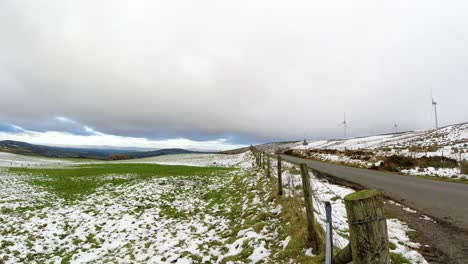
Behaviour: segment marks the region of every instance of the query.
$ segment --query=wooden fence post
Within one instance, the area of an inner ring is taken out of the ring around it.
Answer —
[[[258,154],[259,164],[259,168],[263,167],[262,166],[262,152],[259,151]]]
[[[267,154],[266,156],[267,162],[267,173],[266,173],[268,178],[271,178],[271,165],[270,158]]]
[[[346,264],[351,262],[352,260],[352,258],[351,247],[349,243],[348,245],[336,254],[332,259],[332,264]]]
[[[375,190],[364,190],[347,195],[344,199],[346,209],[348,218],[352,259],[354,264],[385,264],[390,263],[389,256],[389,252],[387,226],[383,208],[383,199],[382,194]]]
[[[301,170],[302,182],[306,211],[307,222],[308,236],[308,243],[312,248],[313,254],[318,254],[320,251],[320,244],[319,240],[318,235],[315,229],[315,220],[313,207],[312,192],[310,181],[310,176],[308,170],[307,164],[300,164]]]
[[[281,155],[278,154],[277,166],[278,184],[278,195],[281,196],[283,195],[282,175],[282,164]]]

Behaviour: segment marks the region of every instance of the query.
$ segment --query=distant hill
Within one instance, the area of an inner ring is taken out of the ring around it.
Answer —
[[[164,149],[152,151],[138,151],[115,149],[105,149],[83,148],[53,147],[49,146],[37,145],[16,141],[7,140],[3,141],[0,141],[0,152],[5,152],[17,154],[48,157],[55,158],[84,158],[105,160],[126,159],[140,158],[175,154],[202,153],[183,149]]]
[[[238,154],[246,152],[251,148],[249,147],[242,147],[244,148],[239,148],[230,150],[220,151],[219,154]]]
[[[448,150],[452,148],[463,148],[466,153],[468,153],[468,122],[449,125],[435,129],[416,131],[404,131],[396,133],[391,133],[358,137],[345,139],[334,139],[312,140],[308,141],[307,149],[333,149],[337,150],[352,149],[393,149],[424,148],[441,148],[445,147]],[[257,149],[270,153],[283,153],[291,149],[304,149],[303,140],[299,140],[295,142],[277,142],[255,145]]]
[[[128,155],[133,158],[141,158],[158,156],[176,154],[180,154],[199,153],[204,153],[202,152],[193,151],[182,149],[177,148],[173,148],[171,149],[164,149],[152,151],[146,151],[134,152],[126,153],[126,155]]]

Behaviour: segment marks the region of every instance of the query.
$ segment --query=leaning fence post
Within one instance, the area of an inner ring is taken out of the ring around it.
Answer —
[[[332,264],[333,246],[333,241],[332,216],[331,212],[332,208],[331,207],[331,203],[327,201],[325,204],[326,218],[326,260],[326,264]]]
[[[317,234],[315,230],[315,220],[313,208],[313,204],[311,191],[310,176],[308,170],[307,164],[300,164],[301,169],[302,183],[306,210],[308,235],[308,241],[309,245],[313,247],[313,253],[318,254],[320,249],[319,248],[319,242]]]
[[[383,199],[382,194],[375,190],[364,190],[347,195],[344,199],[348,218],[352,259],[354,264],[385,264],[390,263],[389,256],[388,237],[386,220],[384,215],[383,206]]]
[[[278,195],[281,196],[283,195],[282,176],[282,164],[281,155],[278,154],[277,166],[278,184]]]

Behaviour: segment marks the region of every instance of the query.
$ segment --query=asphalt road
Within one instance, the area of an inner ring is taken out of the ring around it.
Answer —
[[[394,200],[432,217],[449,223],[468,231],[468,184],[462,184],[432,180],[416,177],[406,176],[371,170],[363,169],[299,158],[282,154],[282,159],[296,163],[306,163],[308,167],[346,181],[356,183],[366,188],[370,188],[379,190],[386,196]]]

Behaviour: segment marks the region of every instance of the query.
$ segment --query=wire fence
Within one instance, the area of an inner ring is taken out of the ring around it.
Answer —
[[[368,251],[369,257],[376,252],[370,252],[376,249],[381,250],[386,247],[386,252],[379,252],[378,256],[383,258],[375,261],[375,263],[387,263],[388,258],[388,238],[386,226],[378,228],[379,224],[374,224],[374,222],[385,218],[381,216],[370,219],[359,220],[354,222],[366,224],[372,223],[371,228],[365,230],[372,233],[371,237],[382,237],[382,239],[369,245],[368,241],[355,241],[354,246],[347,241],[348,233],[347,228],[351,229],[346,216],[343,216],[344,203],[339,214],[332,210],[332,205],[330,201],[331,196],[339,197],[344,193],[338,193],[330,187],[331,185],[317,179],[313,174],[308,172],[306,164],[299,165],[287,161],[283,161],[278,155],[270,155],[254,148],[250,148],[256,158],[256,164],[265,170],[265,174],[277,183],[278,190],[278,194],[289,198],[293,206],[300,208],[306,215],[309,241],[311,237],[316,237],[313,241],[316,248],[314,253],[325,253],[325,263],[332,263],[333,251],[334,247],[341,249],[333,263],[347,263],[352,260],[356,263],[363,263],[351,257],[351,246],[356,251]],[[371,208],[370,215],[375,214],[376,203],[378,206],[383,206],[381,194],[377,193],[373,195],[378,198],[374,201],[371,199],[365,202],[375,203],[368,208]],[[320,224],[321,228],[317,228],[316,221]],[[378,243],[387,243],[383,246]],[[361,236],[367,236],[367,234],[361,234]],[[352,191],[344,194],[354,193]],[[357,229],[360,233],[363,230]],[[281,168],[280,172],[277,167]],[[344,210],[345,215],[347,210]],[[364,256],[367,254],[360,254]]]
[[[293,200],[295,205],[304,209],[304,196],[301,176],[300,174],[299,165],[288,161],[282,160],[282,167],[283,189],[285,196],[289,197]],[[331,197],[341,197],[342,193],[338,193],[331,188],[329,184],[320,180],[312,173],[309,174],[312,176],[311,190],[311,194],[313,198],[313,208],[315,212],[316,220],[320,223],[322,227],[325,227],[327,223],[325,207],[327,201],[329,201]],[[336,247],[341,248],[345,247],[348,243],[347,238],[348,232],[347,228],[348,224],[346,218],[342,215],[338,215],[337,212],[332,210],[331,212],[331,216],[334,222],[333,225],[339,228],[333,230],[334,234],[334,239],[333,243]],[[268,157],[273,160],[272,165],[270,168],[272,176],[277,183],[278,177],[277,155],[272,155]],[[344,212],[344,204],[340,204],[342,210]]]

